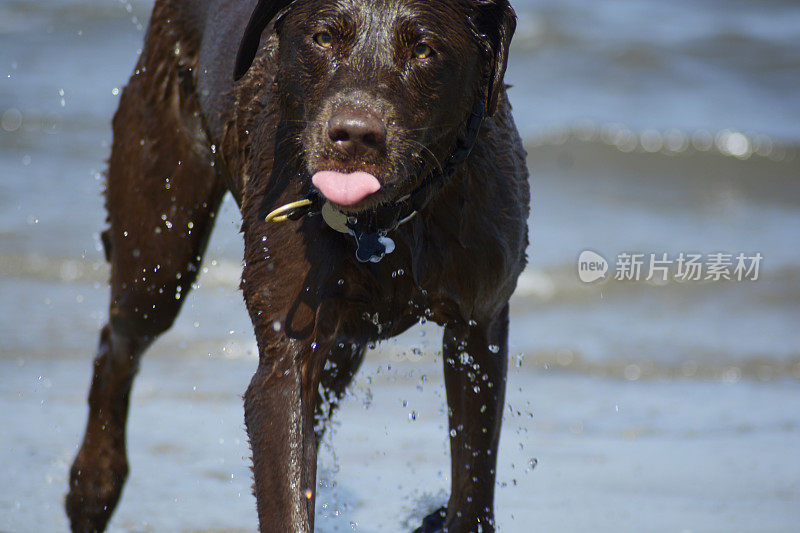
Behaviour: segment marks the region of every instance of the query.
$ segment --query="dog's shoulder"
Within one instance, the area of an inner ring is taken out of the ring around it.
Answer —
[[[157,0],[154,5],[143,51],[137,68],[138,72],[158,72],[161,76],[183,71],[185,79],[191,80],[191,93],[198,98],[200,110],[212,137],[218,137],[232,108],[231,91],[234,85],[234,74],[236,58],[240,42],[258,0],[246,0],[235,2],[224,0]]]
[[[417,269],[427,285],[443,287],[442,295],[458,295],[453,300],[467,316],[496,313],[508,299],[515,288],[517,278],[526,265],[530,189],[525,150],[513,120],[510,105],[503,93],[496,113],[485,121],[478,140],[464,167],[444,190],[434,204],[426,221],[426,245]]]

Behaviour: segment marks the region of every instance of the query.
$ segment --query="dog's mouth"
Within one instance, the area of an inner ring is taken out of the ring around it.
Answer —
[[[322,125],[304,134],[303,149],[306,154],[306,166],[310,180],[319,195],[345,213],[356,214],[395,200],[411,191],[416,182],[416,176],[423,175],[427,166],[422,153],[414,149],[414,145],[425,146],[422,142],[409,140],[396,133],[378,148],[370,150],[357,146],[340,146],[330,140],[330,136],[324,129],[324,121]]]
[[[372,195],[381,190],[382,186],[374,175],[363,171],[357,171],[348,173],[331,170],[323,170],[315,173],[312,177],[312,183],[328,201],[343,207],[352,207],[362,202]]]

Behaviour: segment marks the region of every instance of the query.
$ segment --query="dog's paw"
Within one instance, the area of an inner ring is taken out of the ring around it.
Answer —
[[[128,473],[128,465],[124,450],[113,448],[89,447],[83,446],[80,451],[71,469],[70,476],[70,489],[65,499],[65,508],[71,524],[72,532],[91,533],[104,531],[112,513],[119,500],[124,483]]]
[[[416,529],[413,533],[441,533],[444,531],[444,527],[447,514],[446,507],[442,507],[424,518],[420,527]]]

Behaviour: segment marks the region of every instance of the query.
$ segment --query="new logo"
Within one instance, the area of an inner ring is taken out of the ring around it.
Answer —
[[[585,283],[591,283],[604,278],[608,270],[609,265],[605,258],[595,252],[589,250],[585,250],[580,255],[578,261],[578,274],[581,281]]]

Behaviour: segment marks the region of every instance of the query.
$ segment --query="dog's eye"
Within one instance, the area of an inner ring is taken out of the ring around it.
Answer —
[[[428,45],[424,43],[418,43],[413,49],[414,56],[418,59],[425,59],[433,55],[433,49]]]
[[[314,41],[323,48],[331,48],[333,41],[332,35],[328,32],[324,31],[318,33],[313,36]]]

